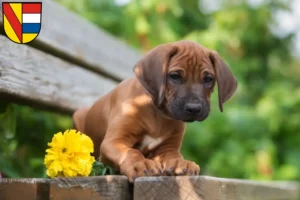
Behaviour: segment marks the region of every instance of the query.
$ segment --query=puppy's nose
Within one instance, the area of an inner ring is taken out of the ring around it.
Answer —
[[[202,108],[201,104],[191,103],[187,103],[185,106],[185,112],[189,114],[195,115],[200,113],[202,109]]]

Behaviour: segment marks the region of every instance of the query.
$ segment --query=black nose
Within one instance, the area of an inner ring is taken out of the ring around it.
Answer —
[[[201,104],[189,103],[188,102],[185,106],[185,112],[189,114],[196,115],[194,114],[199,114],[201,112],[202,108]]]

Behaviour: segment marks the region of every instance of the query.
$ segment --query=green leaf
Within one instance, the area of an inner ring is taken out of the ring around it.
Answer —
[[[103,169],[101,174],[104,175],[106,175],[107,169],[108,168],[105,168]]]
[[[109,170],[109,174],[111,175],[115,175],[117,173],[113,170],[114,169],[110,167],[108,168]]]
[[[115,174],[113,169],[109,166],[105,165],[101,162],[97,161],[96,160],[93,164],[93,166],[91,172],[89,176],[99,176],[103,175],[101,176],[108,175],[113,175]]]

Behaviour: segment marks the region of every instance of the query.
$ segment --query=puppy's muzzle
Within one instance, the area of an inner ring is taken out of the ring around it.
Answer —
[[[208,115],[209,111],[208,105],[204,101],[203,99],[196,99],[198,100],[192,99],[194,100],[187,100],[184,105],[183,108],[183,112],[184,120],[182,120],[188,122],[197,121],[201,121],[205,119]]]
[[[184,109],[185,113],[189,115],[199,115],[201,113],[202,109],[202,104],[200,103],[186,103]]]

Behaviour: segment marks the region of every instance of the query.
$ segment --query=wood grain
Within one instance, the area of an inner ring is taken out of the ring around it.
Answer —
[[[77,178],[59,178],[51,180],[50,189],[50,200],[66,200],[70,199],[75,200],[95,200],[99,199],[104,200],[127,200],[132,199],[131,189],[127,178],[123,176],[98,176],[100,177]]]
[[[93,200],[99,199],[106,200],[130,200],[128,199],[143,200],[147,199],[156,200],[180,200],[184,199],[193,200],[281,200],[294,200],[299,199],[299,183],[293,182],[278,182],[274,181],[270,182],[230,179],[218,178],[205,176],[181,177],[146,177],[138,178],[134,184],[134,188],[128,183],[128,179],[124,176],[100,176],[96,177],[60,178],[50,179],[0,179],[0,200],[27,200],[31,199],[44,200],[66,200],[70,199],[75,200],[82,200],[80,199]]]
[[[132,69],[135,64],[140,58],[140,53],[132,48],[128,47],[125,43],[110,35],[86,20],[76,15],[53,1],[45,0],[38,0],[38,1],[43,3],[42,12],[42,26],[41,31],[36,40],[29,44],[44,51],[50,51],[50,53],[56,56],[61,57],[75,63],[111,77],[117,80],[127,79],[133,75]],[[0,12],[0,25],[3,25],[2,12]],[[30,1],[31,2],[36,0],[22,0],[22,2]],[[6,2],[14,2],[11,0],[6,0]],[[0,11],[2,5],[0,3]]]
[[[156,200],[164,200],[168,199],[177,200],[187,199],[192,200],[290,200],[299,198],[299,184],[291,182],[264,182],[230,179],[226,179],[203,176],[194,176],[192,177],[143,177],[136,180],[134,184],[134,199],[143,200],[149,199]]]
[[[7,98],[17,103],[28,104],[34,106],[40,106],[61,111],[71,112],[77,108],[82,106],[91,105],[96,99],[105,94],[114,88],[117,83],[75,65],[62,61],[62,60],[25,45],[21,45],[13,43],[4,36],[0,36],[0,98]]]
[[[47,179],[28,179],[30,178],[18,179],[19,178],[10,179],[2,178],[4,179],[0,179],[0,199],[3,200],[48,200],[49,198],[49,180]]]

